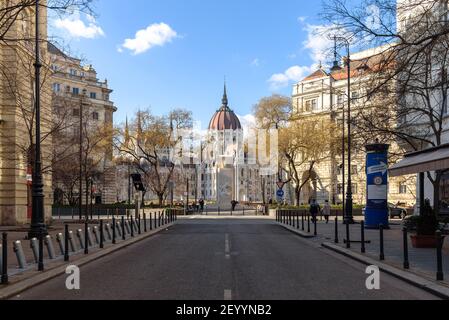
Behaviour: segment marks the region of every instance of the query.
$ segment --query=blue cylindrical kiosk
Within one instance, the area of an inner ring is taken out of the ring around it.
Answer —
[[[365,224],[367,229],[379,229],[380,225],[384,225],[384,228],[389,228],[388,192],[388,155],[389,145],[383,144],[373,144],[366,146],[367,157],[366,158],[367,190],[367,203],[365,211]]]

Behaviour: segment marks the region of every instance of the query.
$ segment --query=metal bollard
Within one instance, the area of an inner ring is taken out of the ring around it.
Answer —
[[[143,215],[144,225],[144,233],[147,233],[147,225],[146,214],[144,211]]]
[[[296,215],[296,219],[297,229],[299,230],[300,229],[300,225],[299,216],[300,215],[299,210]]]
[[[86,254],[86,256],[89,252],[89,230],[88,223],[86,220],[85,224],[84,233],[84,254]]]
[[[67,262],[69,261],[69,227],[66,223],[65,228],[64,245],[64,261]]]
[[[443,244],[444,240],[443,240],[441,231],[439,229],[436,233],[437,245],[437,281],[444,281],[443,263],[442,252]]]
[[[384,226],[382,224],[379,226],[380,232],[380,259],[381,261],[385,260],[384,245]]]
[[[361,251],[362,253],[366,253],[365,240],[365,222],[363,221],[361,221]]]
[[[59,248],[61,255],[62,256],[64,256],[65,252],[64,247],[64,237],[62,233],[58,233],[56,236],[56,238]]]
[[[38,239],[36,238],[34,238],[30,240],[30,247],[32,250],[34,258],[35,263],[37,264],[39,259],[39,246]]]
[[[77,232],[77,236],[79,243],[79,245],[80,249],[84,249],[84,243],[82,235],[82,231],[83,233],[82,229],[78,229]]]
[[[111,241],[112,239],[111,232],[111,228],[109,223],[106,223],[105,226],[106,235],[107,239],[104,240],[106,241]]]
[[[116,231],[117,227],[115,219],[115,217],[113,217],[112,220],[112,244],[116,244]]]
[[[404,259],[404,265],[403,263],[404,269],[409,269],[410,267],[409,259],[408,242],[408,231],[407,227],[404,227],[403,230],[403,241]]]
[[[45,244],[47,248],[48,255],[50,260],[54,260],[55,258],[56,257],[54,248],[52,239],[50,235],[47,235],[45,238]]]
[[[160,229],[161,226],[162,212],[159,212],[158,221],[158,226]]]
[[[132,216],[131,215],[130,227],[131,237],[134,237],[134,220]]]
[[[7,243],[8,242],[7,237],[7,233],[3,233],[2,236],[2,261],[1,266],[2,264],[1,273],[1,282],[2,284],[6,284],[9,282],[8,275],[8,267],[7,269],[8,264],[8,260]]]
[[[78,250],[77,249],[73,233],[73,231],[69,231],[69,239],[71,251],[74,253]]]
[[[93,231],[94,236],[96,244],[98,245],[100,243],[99,232],[98,227],[96,226],[94,226]]]
[[[149,220],[150,224],[150,231],[153,230],[153,226],[152,215],[153,215],[151,211],[150,214]]]
[[[302,214],[302,231],[305,231],[305,216],[303,211]]]
[[[139,235],[141,235],[141,217],[139,213],[138,218],[138,222],[137,224],[138,230],[137,230]]]
[[[334,241],[337,245],[339,243],[339,239],[338,226],[338,215],[335,219],[335,237]]]
[[[19,269],[24,269],[26,266],[26,261],[22,246],[21,241],[15,241],[13,245],[13,251],[15,252],[19,266]]]
[[[87,231],[88,237],[88,246],[90,247],[94,246],[94,242],[93,237],[92,230],[89,226],[87,230],[88,232]]]
[[[125,219],[126,218],[122,217],[121,226],[122,240],[126,240],[125,229]]]
[[[347,223],[345,224],[346,228],[346,248],[349,249],[351,248],[350,231],[350,227],[349,223]]]
[[[317,231],[317,226],[318,220],[316,216],[314,223],[314,236],[317,236],[318,232]]]
[[[118,221],[116,221],[115,226],[116,231],[119,238],[123,237],[122,236],[122,232],[121,223]]]
[[[310,214],[308,214],[308,219],[307,217],[308,222],[307,220],[308,224],[308,227],[307,232],[310,233],[311,231],[311,227]]]
[[[104,240],[105,242],[104,235],[104,231],[103,220],[100,220],[100,245],[99,243],[100,249],[103,249],[104,247]]]
[[[40,230],[39,241],[39,245],[38,264],[38,271],[44,271],[44,254],[43,250],[44,242],[43,230],[41,229]]]

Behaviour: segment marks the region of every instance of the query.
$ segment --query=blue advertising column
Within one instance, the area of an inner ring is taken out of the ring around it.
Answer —
[[[367,190],[367,203],[365,211],[365,224],[367,229],[379,229],[380,225],[384,225],[384,228],[389,228],[388,192],[388,155],[389,145],[381,144],[366,145],[367,158],[366,158]]]

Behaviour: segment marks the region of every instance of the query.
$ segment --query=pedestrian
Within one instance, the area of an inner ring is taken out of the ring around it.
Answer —
[[[322,210],[322,214],[324,215],[326,222],[327,225],[329,222],[330,217],[331,213],[331,207],[328,200],[326,200]]]
[[[309,211],[312,217],[313,224],[317,222],[317,216],[321,210],[320,206],[318,204],[314,198],[311,202],[310,209]]]
[[[235,211],[236,207],[238,203],[236,200],[232,200],[234,201],[231,201],[232,211]]]
[[[201,213],[202,212],[204,212],[204,207],[205,203],[204,199],[201,198],[199,202],[200,206]]]

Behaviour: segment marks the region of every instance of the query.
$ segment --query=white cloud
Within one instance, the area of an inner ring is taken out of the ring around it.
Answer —
[[[85,15],[86,22],[82,19],[79,13],[74,14],[62,19],[60,18],[56,19],[54,22],[55,27],[63,31],[67,32],[71,37],[78,38],[82,38],[93,39],[105,35],[105,34],[101,27],[97,25],[95,18],[89,15]]]
[[[135,38],[131,39],[126,39],[119,49],[119,52],[123,51],[123,49],[127,49],[131,51],[136,55],[141,54],[147,51],[156,46],[163,46],[167,43],[171,43],[174,38],[178,37],[177,32],[172,29],[168,24],[162,23],[157,24],[152,24],[145,29],[140,30],[135,33]]]
[[[289,68],[284,72],[272,75],[268,81],[270,84],[270,90],[276,90],[288,86],[292,82],[298,82],[305,78],[312,70],[312,67],[304,66],[300,66],[296,65]]]
[[[273,74],[269,80],[271,90],[277,90],[287,86],[292,83],[301,81],[309,74],[317,69],[320,64],[324,64],[328,59],[329,49],[332,49],[332,40],[330,40],[328,34],[331,29],[331,25],[314,25],[308,24],[303,28],[307,33],[307,39],[302,44],[303,50],[308,52],[312,62],[310,66],[302,66],[296,65],[289,68],[282,73]],[[297,20],[303,23],[306,19],[306,17],[301,17]],[[293,58],[297,56],[289,54],[289,58]]]
[[[298,18],[298,22],[303,23],[307,20],[307,17],[305,16],[301,16],[299,17]]]

